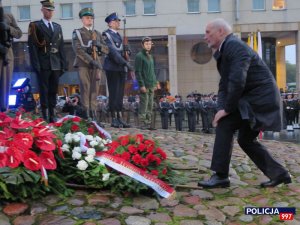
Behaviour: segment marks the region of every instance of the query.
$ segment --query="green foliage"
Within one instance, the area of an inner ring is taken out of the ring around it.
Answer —
[[[289,83],[296,82],[296,65],[294,64],[292,64],[288,62],[286,62],[286,82]]]

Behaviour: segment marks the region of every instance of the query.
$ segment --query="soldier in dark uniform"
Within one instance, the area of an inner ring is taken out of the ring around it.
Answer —
[[[171,107],[165,95],[163,95],[159,103],[159,110],[161,117],[162,130],[163,129],[168,129],[168,117],[169,113],[168,112],[170,108],[171,110]]]
[[[171,104],[175,119],[175,124],[177,132],[178,131],[182,131],[182,123],[183,119],[184,111],[185,108],[181,98],[181,96],[177,95],[175,97],[176,100]]]
[[[22,31],[18,26],[12,14],[8,13],[3,13],[3,9],[0,1],[1,18],[0,19],[0,112],[8,110],[8,102],[13,72],[14,64],[14,57],[13,53],[12,44],[13,38],[20,38],[22,35]]]
[[[107,81],[109,94],[109,105],[111,113],[112,119],[111,127],[122,127],[126,128],[131,126],[122,120],[122,108],[125,84],[126,74],[127,70],[133,71],[133,67],[125,60],[123,56],[124,50],[122,39],[118,31],[120,28],[120,20],[118,17],[117,13],[114,12],[105,18],[105,22],[106,22],[110,28],[103,32],[103,34],[105,37],[107,46],[109,47],[109,53],[105,60],[103,68],[106,72]]]
[[[86,117],[97,121],[97,116],[96,112],[97,108],[97,97],[99,93],[100,84],[100,80],[103,74],[101,62],[101,56],[108,53],[108,49],[102,37],[102,33],[93,28],[94,13],[92,8],[84,8],[79,12],[79,16],[83,23],[83,27],[79,29],[75,29],[73,32],[72,43],[75,54],[76,52],[76,57],[74,63],[74,67],[78,67],[80,85],[81,101],[86,110]]]
[[[286,117],[287,125],[287,130],[289,131],[293,131],[293,124],[295,116],[295,108],[297,107],[296,102],[295,102],[291,93],[290,92],[287,96],[287,98],[284,102],[284,108]]]
[[[196,130],[196,111],[198,110],[199,106],[195,99],[192,95],[189,95],[187,96],[188,100],[185,105],[185,107],[187,114],[188,118],[188,122],[189,132],[195,132]]]
[[[40,98],[42,115],[44,119],[50,122],[54,122],[55,119],[54,114],[54,109],[56,105],[56,97],[58,89],[59,78],[67,69],[66,57],[64,50],[64,42],[62,30],[60,25],[51,21],[55,9],[54,2],[50,0],[41,1],[42,6],[41,10],[43,14],[43,18],[41,20],[32,22],[29,24],[28,39],[29,52],[32,68],[36,72],[39,88]]]

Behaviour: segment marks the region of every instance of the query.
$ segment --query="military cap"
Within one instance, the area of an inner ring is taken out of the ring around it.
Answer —
[[[179,95],[175,95],[175,98],[181,98],[181,96]]]
[[[53,11],[55,10],[54,1],[52,0],[43,0],[45,1],[40,1],[40,3],[41,3],[43,8]]]
[[[94,13],[92,8],[85,8],[81,9],[79,13],[79,17],[82,18],[84,16],[90,16],[94,17]]]
[[[112,13],[105,18],[105,22],[108,23],[110,23],[112,21],[117,20],[121,21],[120,20],[117,13],[115,12]]]
[[[188,94],[187,97],[188,98],[192,97],[192,95],[190,94]]]
[[[78,97],[76,98],[80,99],[80,94],[76,93],[73,94],[69,97],[71,98]]]

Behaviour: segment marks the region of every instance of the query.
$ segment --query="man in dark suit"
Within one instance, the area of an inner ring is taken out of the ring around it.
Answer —
[[[277,162],[267,150],[257,139],[260,130],[269,130],[280,131],[281,127],[280,108],[280,95],[273,75],[267,66],[258,55],[242,41],[233,35],[231,27],[224,19],[216,19],[206,25],[206,31],[205,38],[208,44],[214,51],[214,57],[217,62],[217,68],[221,77],[219,84],[218,99],[218,110],[213,121],[213,125],[216,126],[216,134],[211,166],[211,170],[217,172],[207,181],[199,181],[198,185],[205,188],[226,187],[230,186],[229,175],[229,167],[232,151],[232,142],[235,131],[238,131],[238,143],[243,150],[263,173],[271,180],[261,183],[261,187],[273,187],[283,183],[291,183],[291,178],[289,173],[281,164]]]
[[[32,68],[36,72],[39,88],[41,107],[42,115],[45,120],[49,122],[54,122],[55,118],[54,113],[54,109],[56,105],[56,97],[58,89],[59,78],[67,68],[66,57],[64,51],[64,42],[62,30],[60,25],[51,21],[55,9],[53,1],[49,0],[41,1],[42,6],[41,10],[43,14],[43,19],[29,23],[28,40],[29,51]]]
[[[122,127],[126,128],[130,126],[122,120],[122,116],[123,100],[125,84],[126,74],[126,70],[133,71],[133,67],[123,58],[124,48],[122,39],[118,31],[120,28],[120,20],[118,17],[117,13],[114,12],[105,18],[105,21],[108,25],[109,29],[103,32],[103,34],[106,40],[106,43],[109,48],[109,53],[105,59],[103,68],[106,73],[109,95],[109,106],[111,114],[112,120],[111,127]]]

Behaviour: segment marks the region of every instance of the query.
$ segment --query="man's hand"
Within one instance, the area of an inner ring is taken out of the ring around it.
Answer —
[[[228,115],[230,113],[225,112],[225,110],[219,110],[216,114],[212,123],[213,126],[216,127],[217,127],[219,120],[224,117]]]
[[[142,93],[146,93],[147,90],[145,86],[142,86],[140,89],[140,90]]]
[[[91,60],[93,61],[89,61],[91,62],[89,63],[92,68],[95,69],[102,69],[102,65],[97,61],[95,60]]]
[[[134,69],[130,63],[128,62],[126,62],[125,66],[127,67],[129,71],[134,71]]]

